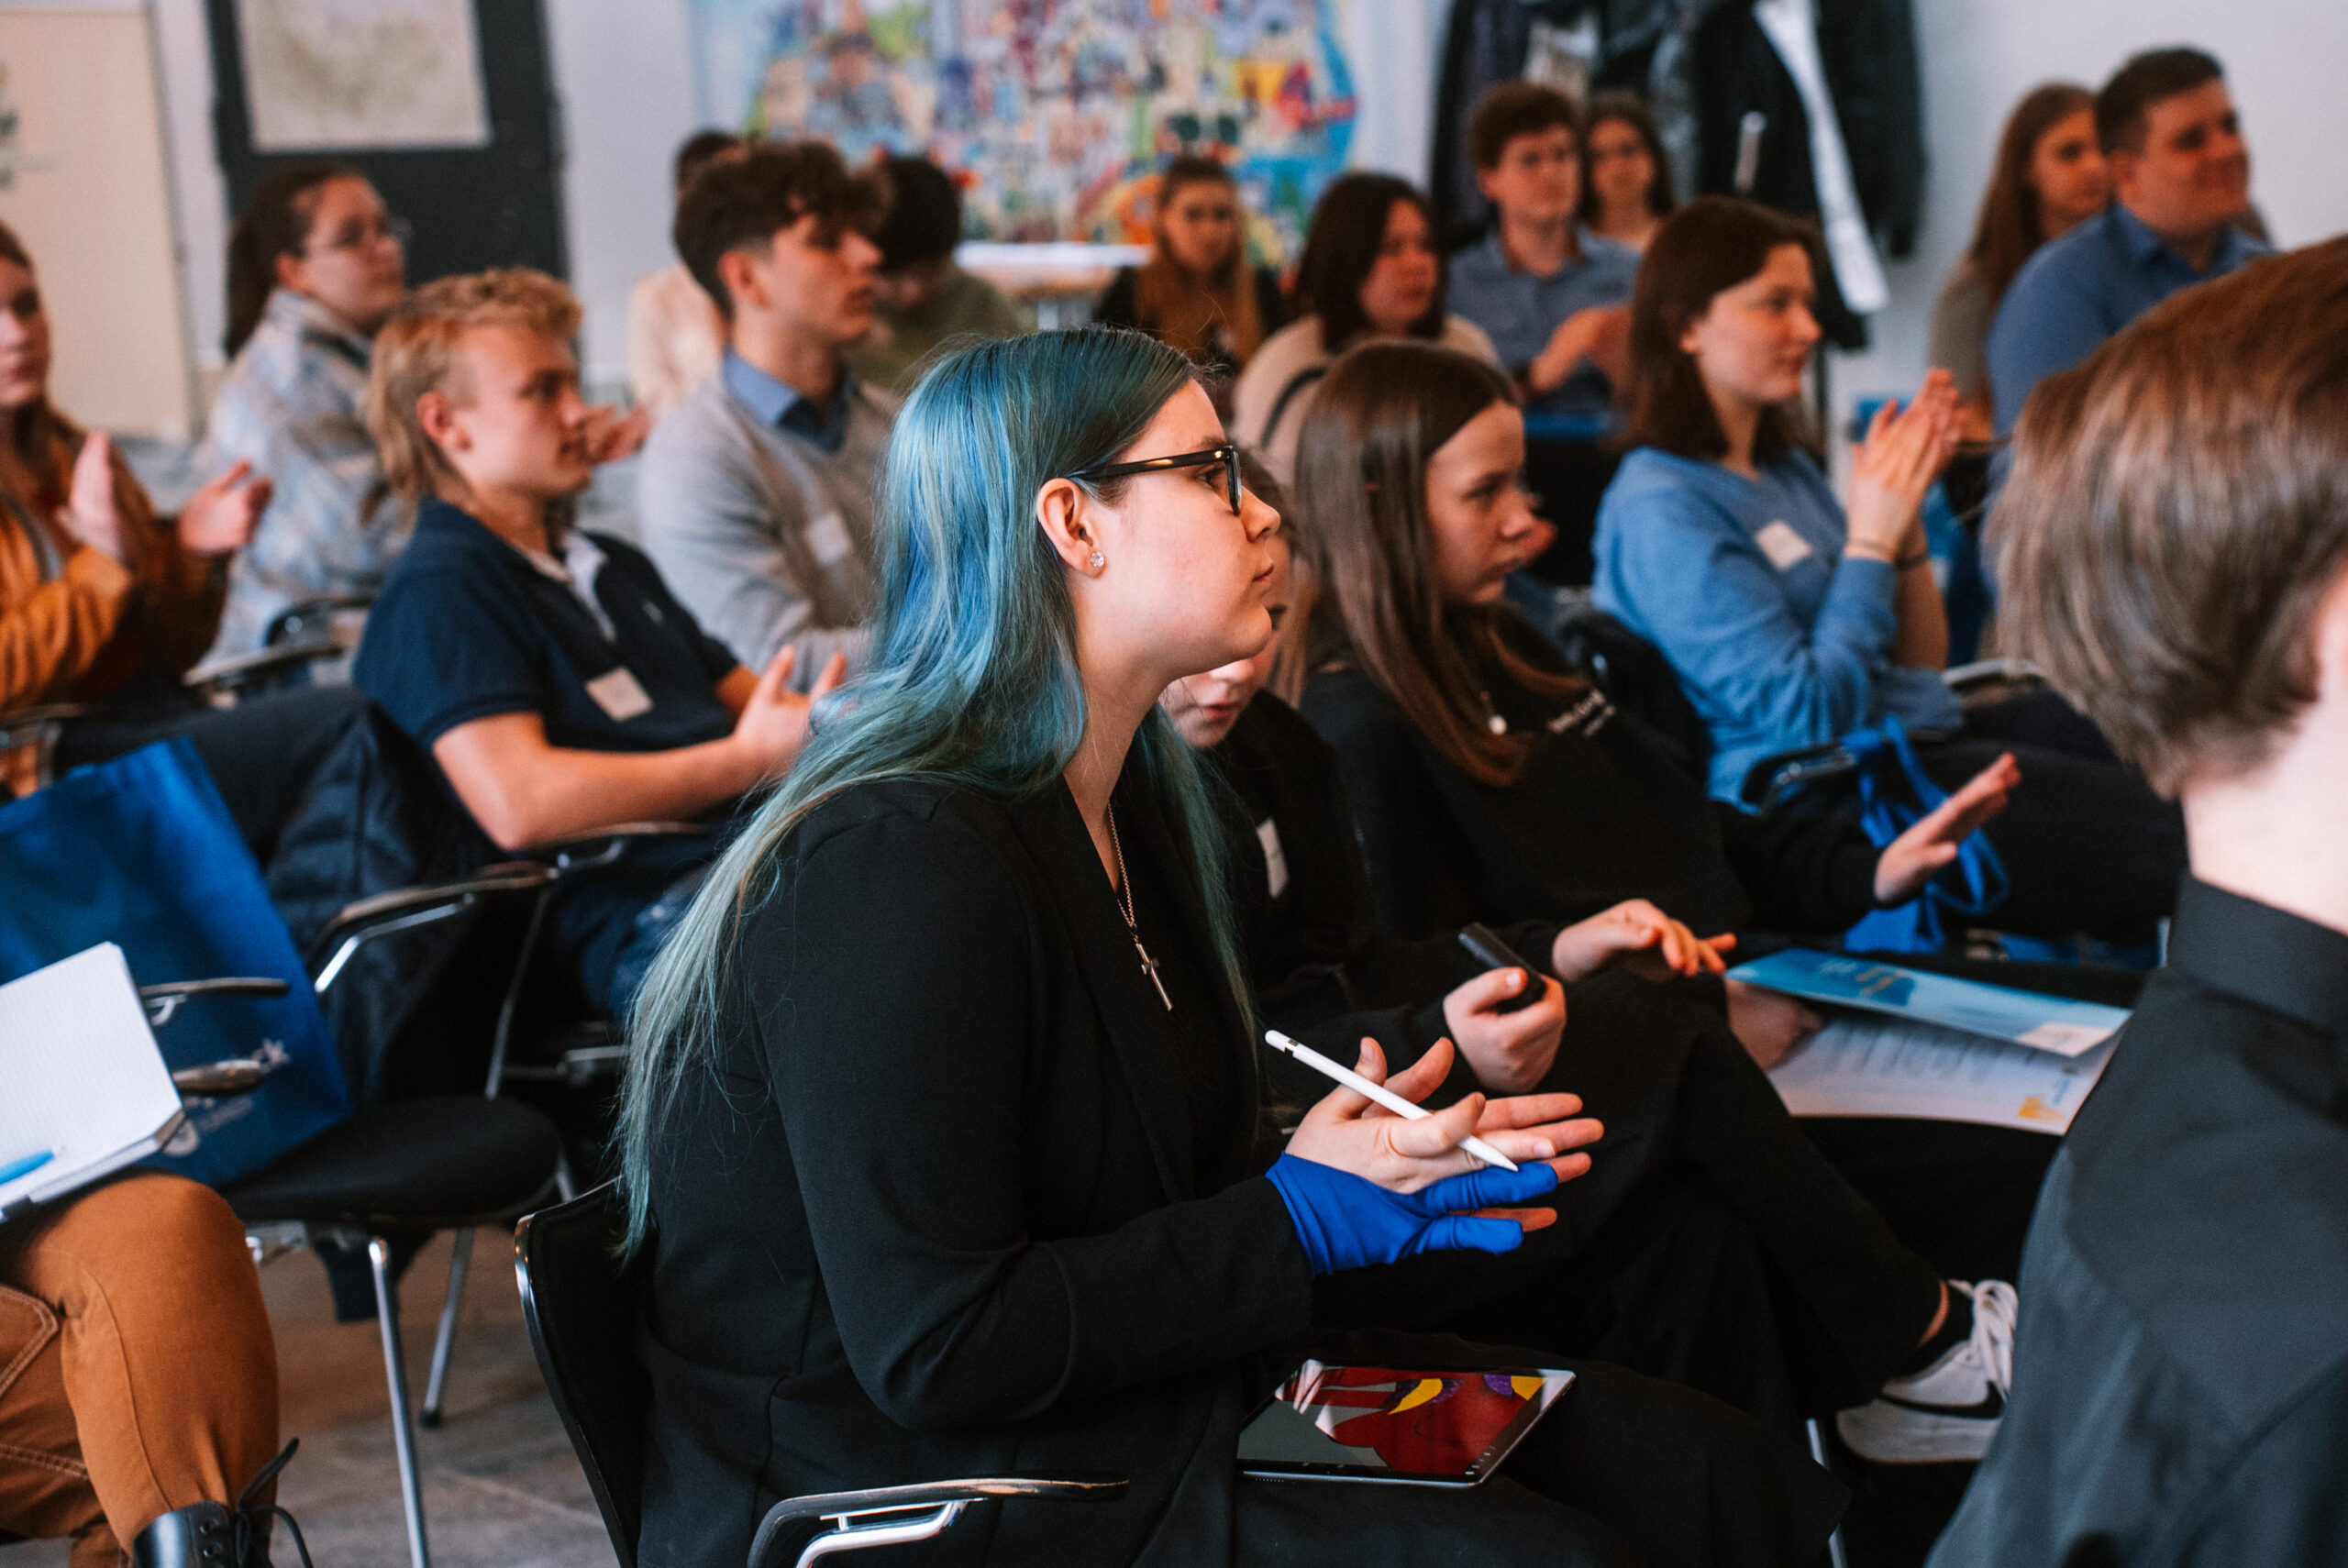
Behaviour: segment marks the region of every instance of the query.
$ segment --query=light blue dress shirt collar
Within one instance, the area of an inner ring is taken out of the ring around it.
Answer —
[[[748,362],[729,347],[721,360],[721,374],[728,390],[766,425],[801,436],[829,452],[836,452],[845,439],[849,407],[855,385],[852,374],[842,369],[839,384],[827,408],[819,408],[789,385]]]
[[[2198,278],[2216,277],[2232,271],[2254,255],[2263,253],[2266,248],[2231,225],[2225,228],[2220,244],[2208,269],[2195,269],[2186,258],[2122,204],[2116,202],[2108,209],[2107,219],[2112,233],[2132,260],[2147,271],[2165,259],[2173,261]]]

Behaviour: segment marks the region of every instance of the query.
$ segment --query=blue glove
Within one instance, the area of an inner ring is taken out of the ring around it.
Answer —
[[[1546,1163],[1526,1164],[1516,1173],[1487,1166],[1440,1180],[1412,1194],[1397,1193],[1356,1175],[1291,1154],[1283,1154],[1267,1173],[1288,1209],[1313,1275],[1394,1261],[1430,1250],[1479,1250],[1498,1254],[1521,1246],[1524,1231],[1516,1221],[1451,1212],[1519,1204],[1556,1189],[1556,1172]]]

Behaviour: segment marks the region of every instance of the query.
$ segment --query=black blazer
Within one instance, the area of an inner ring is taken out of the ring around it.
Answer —
[[[1646,898],[1703,935],[1750,929],[1794,933],[1842,931],[1872,907],[1876,849],[1855,827],[1780,812],[1760,817],[1708,799],[1637,719],[1616,710],[1594,687],[1578,699],[1549,700],[1521,688],[1496,668],[1482,672],[1493,710],[1512,730],[1538,736],[1525,770],[1512,786],[1486,786],[1447,761],[1387,692],[1360,669],[1345,664],[1312,676],[1301,710],[1336,751],[1357,821],[1380,930],[1402,937],[1456,928],[1469,921],[1575,922],[1628,898]],[[1529,658],[1560,667],[1535,632],[1520,625],[1518,646]]]
[[[1145,977],[1087,832],[1064,784],[1010,806],[961,789],[911,781],[855,788],[822,806],[781,845],[770,890],[738,922],[720,1017],[717,1070],[694,1072],[659,1139],[651,1197],[659,1234],[646,1350],[655,1392],[641,1556],[646,1564],[735,1568],[763,1510],[780,1496],[1014,1470],[1095,1470],[1130,1476],[1131,1495],[1113,1506],[1012,1507],[958,1527],[922,1561],[1191,1563],[1229,1560],[1235,1431],[1279,1370],[1257,1353],[1306,1330],[1309,1267],[1275,1187],[1250,1170],[1256,1085],[1242,1020],[1214,975],[1201,903],[1135,763],[1113,801],[1145,937],[1165,966],[1178,1007],[1169,1014]]]

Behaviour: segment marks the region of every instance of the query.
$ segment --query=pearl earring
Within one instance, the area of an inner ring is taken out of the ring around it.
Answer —
[[[1105,558],[1100,550],[1094,549],[1090,554],[1088,558],[1090,567],[1097,571],[1105,564]]]

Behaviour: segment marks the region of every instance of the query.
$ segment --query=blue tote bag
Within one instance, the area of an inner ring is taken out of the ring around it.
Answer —
[[[147,1164],[216,1187],[250,1174],[350,1113],[350,1103],[331,1040],[299,955],[266,892],[260,873],[193,745],[180,737],[74,772],[36,794],[0,806],[0,983],[16,978],[102,942],[118,943],[138,984],[232,976],[282,977],[291,988],[283,999],[194,999],[155,1032],[165,1060],[174,1069],[235,1057],[261,1059],[273,1068],[255,1093],[227,1099],[187,1101],[188,1129]]]

